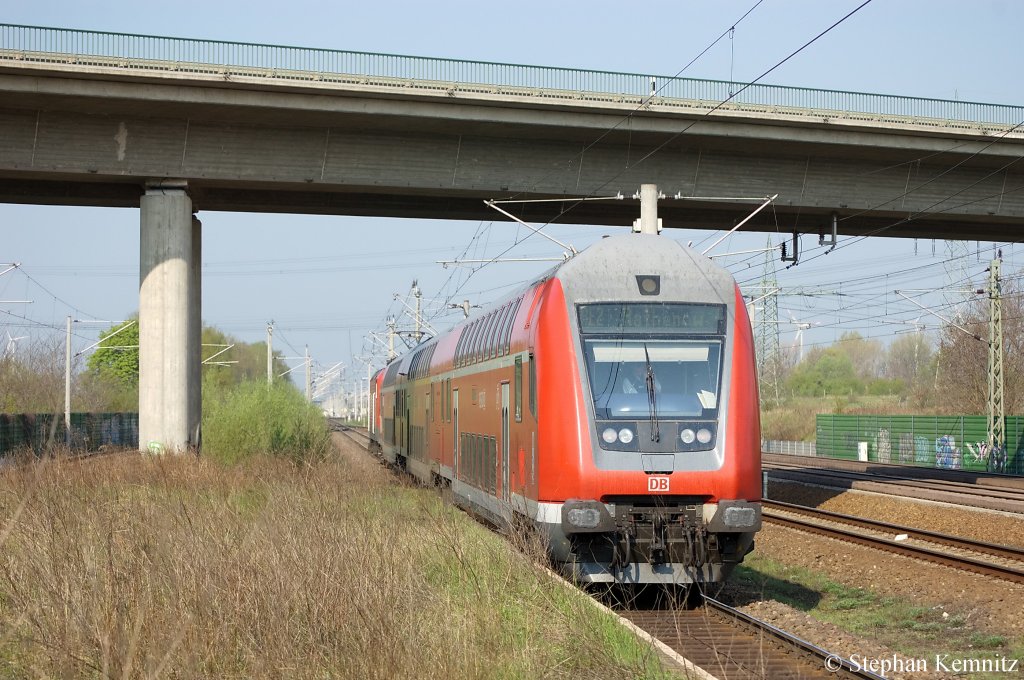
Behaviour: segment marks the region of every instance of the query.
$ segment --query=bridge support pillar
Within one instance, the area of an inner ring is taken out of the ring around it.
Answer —
[[[202,252],[202,223],[193,215],[191,221],[191,240],[192,254],[190,272],[189,327],[190,340],[189,349],[190,384],[189,391],[189,443],[196,448],[201,448],[202,382],[202,314],[201,295],[202,287],[201,274]]]
[[[139,401],[139,445],[141,450],[155,452],[183,452],[198,444],[200,342],[199,337],[199,247],[197,243],[200,229],[192,214],[192,203],[184,182],[148,184],[141,203],[139,337],[140,349]]]

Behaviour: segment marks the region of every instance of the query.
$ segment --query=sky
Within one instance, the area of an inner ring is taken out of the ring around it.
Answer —
[[[862,0],[754,0],[649,1],[639,6],[601,0],[498,3],[482,1],[368,2],[293,0],[289,3],[180,0],[174,3],[36,0],[30,3],[5,3],[0,22],[8,23],[664,75],[676,73],[723,34],[727,34],[682,74],[686,77],[749,82],[860,5]],[[203,320],[247,343],[264,341],[268,322],[275,322],[274,345],[290,358],[303,355],[306,344],[320,371],[343,361],[348,382],[367,373],[358,359],[373,347],[369,331],[383,332],[388,314],[398,315],[398,327],[411,328],[401,303],[417,280],[433,325],[443,332],[462,316],[446,306],[465,299],[484,306],[550,266],[550,262],[496,263],[483,268],[444,267],[436,261],[495,256],[523,235],[523,228],[495,216],[493,222],[474,222],[203,212]],[[1019,30],[1024,24],[1024,3],[1013,1],[875,0],[770,74],[762,83],[1021,105],[1020,76],[1024,69]],[[0,277],[0,352],[9,337],[34,337],[63,330],[66,317],[114,322],[136,312],[138,304],[139,211],[135,210],[0,204],[0,263],[19,262],[21,268]],[[804,348],[830,343],[846,330],[887,341],[904,333],[933,330],[941,321],[898,296],[896,290],[984,285],[989,258],[1001,247],[1007,275],[1024,266],[1024,246],[972,242],[958,246],[951,266],[945,241],[841,238],[839,247],[825,257],[815,235],[802,237],[803,262],[793,268],[776,261],[780,319],[812,324],[802,336]],[[747,290],[759,285],[765,266],[764,253],[720,257]],[[619,228],[551,225],[546,231],[580,249]],[[730,237],[712,252],[720,254],[779,244],[782,234],[743,234]],[[509,257],[558,257],[562,250],[536,236],[515,247]],[[105,324],[76,324],[74,349],[85,349]],[[665,236],[707,246],[717,233],[671,230]],[[780,324],[782,346],[797,346],[795,323]],[[942,295],[913,296],[946,315]]]

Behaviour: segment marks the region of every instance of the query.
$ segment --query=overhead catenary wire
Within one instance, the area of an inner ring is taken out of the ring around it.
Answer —
[[[742,22],[758,7],[762,4],[763,0],[758,0],[713,41],[702,50],[672,76],[655,88],[647,102],[671,83],[679,79],[685,71],[703,56],[726,36],[734,32],[736,27]],[[634,115],[644,108],[646,103],[642,103],[596,138],[584,146],[582,150],[567,162],[572,163],[574,159],[579,158],[626,122],[630,121]],[[459,291],[478,269],[469,272],[461,285],[457,286],[454,292],[448,296],[448,303],[458,295]],[[523,239],[517,238],[515,242],[495,257],[501,258],[528,236]],[[516,200],[522,192],[502,200],[509,201]],[[593,191],[590,195],[577,200],[589,200],[596,198]]]
[[[705,119],[741,93],[761,80],[851,17],[873,1],[865,0],[862,3],[761,74],[760,76],[745,84],[725,99],[718,103],[699,118],[691,122],[679,131],[671,136],[635,162],[631,163],[589,193],[587,197],[594,196],[627,171],[632,169],[655,154],[701,121]],[[555,222],[570,211],[582,203],[582,199],[576,199],[554,217],[545,222],[539,229],[543,228]],[[514,245],[499,253],[498,258],[503,257]],[[618,127],[619,123],[597,139],[602,138]],[[467,278],[471,277],[476,270],[472,270]],[[758,6],[756,4],[743,17]],[[518,194],[511,198],[516,198]]]

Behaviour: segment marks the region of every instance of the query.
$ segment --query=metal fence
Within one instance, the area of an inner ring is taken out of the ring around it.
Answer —
[[[30,451],[39,456],[52,448],[65,445],[67,439],[63,414],[0,414],[0,458],[22,451]],[[124,448],[138,448],[138,413],[71,413],[70,448],[79,451],[96,451],[105,446]]]
[[[987,416],[867,416],[822,414],[817,416],[817,456],[856,459],[861,458],[873,462],[908,464],[929,467],[1024,474],[1024,417],[1010,416],[1005,419],[1007,439],[1003,447],[988,447]]]
[[[584,100],[586,92],[642,98],[655,95],[658,102],[669,103],[673,100],[696,101],[710,107],[729,100],[731,108],[756,107],[813,113],[861,114],[876,118],[890,116],[909,119],[1010,126],[1024,121],[1024,106],[1017,106],[758,84],[747,87],[744,83],[643,74],[461,60],[274,45],[0,24],[0,60],[90,64],[129,69],[154,69],[195,72],[240,73],[244,75],[266,75],[285,79],[327,81],[340,74],[410,81],[406,84],[444,83],[447,88],[468,85],[579,93]]]
[[[808,456],[812,457],[817,456],[816,446],[816,442],[778,440],[762,440],[762,452],[773,454],[784,454],[791,455]]]

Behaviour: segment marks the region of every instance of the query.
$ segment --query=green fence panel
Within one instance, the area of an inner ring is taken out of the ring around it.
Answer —
[[[986,416],[850,415],[819,414],[816,419],[816,450],[819,457],[858,459],[858,446],[865,443],[869,462],[909,464],[949,469],[1003,472],[1020,475],[1024,473],[1024,416],[1006,416],[1006,442],[1002,449],[992,450],[988,444],[988,420]]]
[[[0,414],[0,457],[12,455],[19,451],[30,451],[37,456],[54,447],[69,444],[72,450],[90,452],[107,447],[116,448],[138,448],[138,413],[125,413],[72,413],[70,432],[66,432],[63,414]]]

